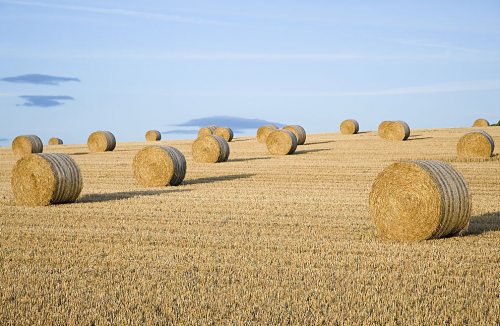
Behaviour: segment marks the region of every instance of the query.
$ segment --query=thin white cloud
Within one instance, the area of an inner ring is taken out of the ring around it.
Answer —
[[[286,91],[246,92],[247,91],[239,92],[202,91],[192,92],[173,92],[169,95],[182,95],[213,96],[241,96],[264,97],[362,97],[385,96],[414,95],[452,93],[483,91],[496,91],[500,90],[500,80],[485,80],[481,81],[477,81],[457,82],[419,86],[373,90],[347,91],[338,92],[334,91],[298,91],[290,92]]]
[[[125,9],[113,8],[91,7],[84,6],[66,5],[42,2],[37,2],[17,0],[0,0],[0,2],[15,5],[26,6],[74,11],[103,14],[122,16],[147,19],[152,19],[169,22],[205,25],[234,25],[232,24],[219,21],[209,20],[186,16],[164,14],[160,13]]]

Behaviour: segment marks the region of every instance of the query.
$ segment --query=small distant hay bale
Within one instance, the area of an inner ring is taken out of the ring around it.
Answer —
[[[297,139],[294,133],[289,130],[276,130],[271,132],[267,138],[266,142],[267,148],[270,153],[274,155],[286,155],[293,154],[297,147]]]
[[[53,137],[49,139],[48,144],[49,145],[62,145],[63,143],[63,141],[62,140],[58,138]]]
[[[387,140],[398,141],[402,141],[407,139],[410,135],[410,129],[407,123],[403,121],[383,121],[379,126],[378,131],[378,135],[382,138]]]
[[[274,125],[265,125],[258,128],[256,138],[257,136],[257,141],[260,143],[266,143],[266,140],[269,134],[274,131],[279,129],[278,128],[278,127]]]
[[[43,153],[43,144],[41,140],[38,136],[34,135],[22,135],[15,138],[12,143],[12,149],[15,155],[22,156],[34,153]]]
[[[230,153],[229,145],[225,139],[219,136],[215,135],[207,135],[199,138],[195,140],[192,146],[192,154],[193,158],[196,162],[203,163],[216,163],[223,162],[227,161]]]
[[[145,187],[174,186],[181,184],[184,179],[186,172],[186,161],[184,156],[180,151],[173,147],[167,146],[147,146],[138,152],[134,158],[133,163],[133,170],[134,176],[138,183]]]
[[[157,141],[161,140],[161,134],[159,131],[155,130],[148,130],[145,135],[146,141]]]
[[[405,241],[416,241],[444,237],[457,234],[466,229],[470,220],[471,208],[471,200],[466,181],[452,166],[440,161],[410,161],[392,164],[380,173],[373,184],[369,197],[369,203],[370,213],[376,228],[378,235],[382,238]]]
[[[11,184],[16,204],[27,206],[45,206],[51,204],[58,204],[74,202],[78,197],[83,187],[83,183],[81,173],[77,164],[72,158],[65,154],[59,153],[46,153],[42,154],[32,154],[25,156],[16,162],[12,172]]]
[[[90,152],[100,152],[113,151],[116,146],[116,140],[114,136],[111,132],[107,131],[96,131],[91,134],[88,138],[87,144]]]
[[[473,127],[488,127],[490,125],[488,121],[488,120],[480,118],[480,119],[475,120],[473,124]]]
[[[457,144],[457,154],[459,157],[470,158],[488,158],[492,156],[494,151],[494,140],[487,132],[483,131],[475,131],[466,134],[462,136]]]
[[[340,130],[342,134],[357,134],[359,130],[359,125],[357,121],[353,119],[347,119],[342,122],[340,126]]]
[[[225,139],[227,142],[231,142],[234,136],[232,129],[228,127],[217,127],[214,132],[214,135],[217,135]]]
[[[213,125],[209,126],[200,128],[198,134],[198,138],[209,135],[213,135],[215,132],[217,128],[217,126]]]
[[[297,125],[288,125],[284,127],[283,128],[283,129],[291,131],[296,136],[297,140],[297,145],[302,145],[305,143],[306,137],[306,133],[305,129],[301,126]]]

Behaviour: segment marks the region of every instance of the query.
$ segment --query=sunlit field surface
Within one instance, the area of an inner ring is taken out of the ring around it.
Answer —
[[[75,204],[31,208],[15,206],[10,187],[10,177],[15,158],[7,147],[0,150],[0,324],[105,323],[256,323],[331,324],[335,322],[353,324],[500,324],[500,315],[500,127],[486,127],[498,146],[490,160],[466,160],[456,158],[456,144],[461,136],[474,128],[413,130],[409,140],[402,142],[383,141],[373,131],[350,136],[336,133],[308,135],[305,145],[299,146],[294,156],[270,156],[264,146],[251,138],[238,138],[230,144],[231,155],[228,162],[217,164],[194,163],[191,156],[191,141],[162,141],[158,143],[176,147],[185,154],[189,166],[185,180],[179,187],[142,188],[136,184],[132,172],[132,159],[139,149],[150,143],[119,143],[114,152],[89,154],[86,145],[45,146],[44,152],[65,152],[80,165],[84,180],[83,193]],[[392,162],[409,159],[436,159],[451,163],[468,181],[473,202],[472,220],[468,231],[463,236],[408,244],[377,240],[369,215],[368,195],[375,176]]]

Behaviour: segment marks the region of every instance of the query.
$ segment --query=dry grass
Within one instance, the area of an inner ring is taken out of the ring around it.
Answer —
[[[163,141],[159,143],[179,148],[186,155],[188,170],[184,183],[176,188],[140,188],[135,183],[131,167],[133,156],[147,143],[119,143],[115,152],[87,153],[85,145],[57,147],[51,150],[70,154],[81,167],[85,186],[76,204],[32,208],[15,206],[10,187],[10,175],[15,159],[10,149],[0,149],[0,324],[69,323],[167,323],[221,324],[228,320],[250,324],[303,323],[386,324],[498,324],[500,271],[500,165],[498,159],[473,162],[455,161],[457,139],[472,129],[413,130],[413,136],[404,142],[386,142],[373,131],[355,136],[336,134],[308,135],[308,143],[291,156],[270,156],[265,146],[252,137],[230,143],[232,157],[224,164],[198,164],[191,159],[191,141]],[[411,159],[448,160],[467,180],[472,197],[472,218],[469,230],[464,236],[407,244],[379,240],[375,237],[368,209],[368,194],[376,175],[393,162]],[[500,142],[500,129],[489,126],[488,131],[496,141]]]

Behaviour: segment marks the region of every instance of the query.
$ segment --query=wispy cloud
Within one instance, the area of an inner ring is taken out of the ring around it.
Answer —
[[[58,85],[63,82],[80,82],[79,78],[69,77],[65,77],[55,76],[40,74],[27,74],[25,75],[15,76],[11,77],[7,77],[0,79],[1,81],[15,83],[33,84],[42,85]]]
[[[268,91],[262,92],[258,91],[252,92],[247,91],[237,92],[232,91],[228,92],[212,91],[180,92],[176,92],[175,95],[215,96],[219,97],[230,96],[241,96],[245,97],[249,96],[270,97],[358,97],[381,96],[411,95],[428,94],[452,93],[482,91],[495,91],[500,90],[500,80],[487,80],[483,81],[477,81],[457,82],[408,87],[373,90],[344,91],[340,92],[334,91]]]
[[[26,6],[64,10],[102,14],[121,16],[146,19],[151,20],[151,19],[169,22],[190,24],[209,25],[234,25],[229,23],[213,20],[209,20],[187,16],[175,15],[144,11],[114,8],[68,5],[45,2],[26,1],[6,0],[0,0],[1,3],[13,4],[14,5]]]
[[[61,96],[36,95],[23,95],[19,97],[25,100],[24,104],[20,104],[17,106],[34,107],[49,107],[58,106],[64,104],[63,100],[64,101],[70,100],[74,100],[74,98],[70,96]]]
[[[192,129],[175,129],[173,130],[163,131],[160,133],[165,134],[179,134],[190,135],[197,134],[198,132],[198,130]]]

